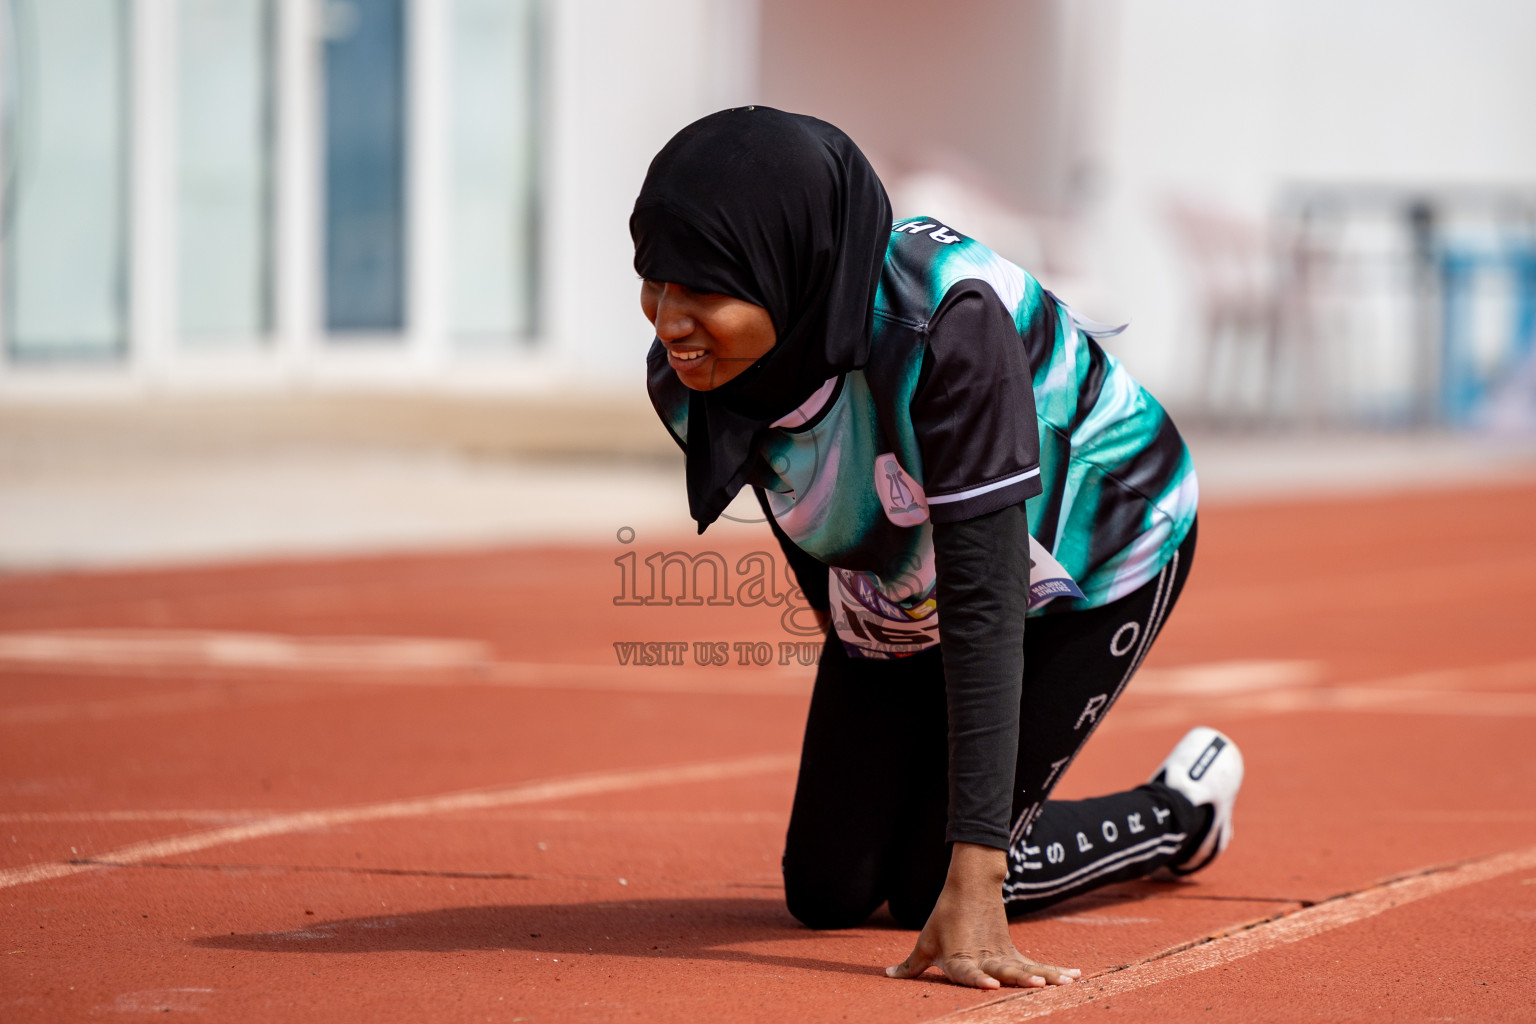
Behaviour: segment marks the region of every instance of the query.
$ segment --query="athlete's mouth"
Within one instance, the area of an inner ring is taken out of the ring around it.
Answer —
[[[706,349],[683,350],[669,349],[668,351],[670,358],[678,362],[686,363],[698,360],[708,354]]]

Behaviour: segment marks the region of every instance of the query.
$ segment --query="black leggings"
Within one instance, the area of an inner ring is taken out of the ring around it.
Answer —
[[[921,929],[938,898],[948,869],[947,715],[942,660],[937,647],[893,662],[849,658],[834,636],[824,647],[811,703],[783,864],[788,909],[812,928],[854,927],[884,902],[902,926]],[[1196,536],[1194,528],[1156,580],[1104,607],[1032,618],[1026,631],[1024,684],[1005,900],[1010,915],[1026,913],[1109,883],[1143,876],[1163,864],[1178,863],[1198,839],[1204,818],[1182,795],[1158,783],[1082,801],[1049,801],[1050,793],[1140,664],[1187,579]]]

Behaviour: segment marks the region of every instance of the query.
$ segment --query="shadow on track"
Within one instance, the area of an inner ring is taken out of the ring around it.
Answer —
[[[690,959],[774,964],[807,970],[865,974],[884,969],[884,964],[855,963],[809,956],[784,955],[763,950],[761,944],[819,939],[822,949],[841,947],[839,932],[812,932],[795,921],[778,898],[617,900],[594,903],[472,906],[323,921],[308,919],[291,931],[227,935],[192,940],[199,947],[251,952],[360,954],[403,951],[452,952],[475,950],[525,950],[559,956],[601,955],[674,960]],[[882,912],[864,929],[893,927]]]

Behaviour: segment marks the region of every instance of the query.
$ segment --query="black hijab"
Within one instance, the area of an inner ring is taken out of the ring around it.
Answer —
[[[841,130],[815,118],[758,106],[719,111],[684,128],[653,158],[630,220],[637,270],[644,279],[683,285],[696,291],[729,295],[767,308],[777,334],[776,346],[740,375],[715,390],[689,392],[686,478],[691,514],[703,533],[746,483],[755,457],[757,436],[769,424],[800,406],[829,378],[865,365],[869,355],[875,294],[889,237],[892,210],[882,185],[863,154]],[[650,393],[679,385],[658,339],[648,355]]]

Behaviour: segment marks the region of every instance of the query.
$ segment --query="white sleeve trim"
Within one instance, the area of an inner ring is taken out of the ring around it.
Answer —
[[[1037,467],[992,483],[950,494],[940,495],[927,494],[927,500],[930,505],[956,502],[979,496],[1039,476],[1041,467]]]
[[[773,428],[797,428],[807,423],[820,413],[840,379],[836,376],[826,380],[801,406],[768,425]]]

